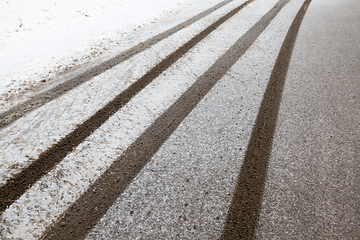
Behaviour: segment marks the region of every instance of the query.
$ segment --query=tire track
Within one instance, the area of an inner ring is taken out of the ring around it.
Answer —
[[[233,199],[228,214],[223,234],[221,239],[255,239],[255,230],[257,225],[261,207],[263,190],[264,190],[268,163],[271,152],[272,146],[281,99],[286,77],[297,35],[303,19],[311,0],[306,0],[298,12],[292,23],[281,48],[274,67],[258,113],[257,117],[248,146],[248,148],[240,171],[237,185],[234,192]]]
[[[161,41],[165,39],[205,17],[222,7],[234,1],[235,0],[225,0],[187,20],[171,28],[166,31],[146,40],[110,59],[92,68],[85,72],[62,83],[43,93],[36,95],[31,99],[24,102],[0,114],[0,129],[4,128],[27,113],[34,110],[59,97],[76,87],[86,82],[119,64],[140,53]]]
[[[241,37],[237,40],[235,44],[212,65],[182,96],[151,125],[109,168],[78,200],[73,203],[56,223],[46,231],[42,239],[83,239],[88,231],[93,227],[131,182],[179,125],[185,118],[212,88],[226,73],[231,67],[247,50],[281,10],[290,0],[281,0],[250,29]]]
[[[17,200],[28,188],[42,177],[71,152],[75,148],[89,136],[116,112],[127,103],[138,93],[175,62],[183,56],[194,46],[207,36],[218,27],[249,4],[255,0],[248,0],[225,15],[198,34],[158,64],[143,76],[135,82],[127,89],[118,95],[104,107],[97,112],[73,131],[40,155],[39,158],[22,171],[7,181],[0,189],[0,211],[4,211],[9,206]]]

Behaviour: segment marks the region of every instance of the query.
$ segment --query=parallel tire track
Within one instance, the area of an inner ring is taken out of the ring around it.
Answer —
[[[82,196],[71,205],[54,225],[50,227],[44,235],[42,239],[83,239],[88,231],[93,227],[112,205],[119,196],[129,185],[136,176],[185,118],[205,96],[212,88],[240,58],[247,50],[286,4],[290,0],[281,0],[250,29],[224,54],[201,76],[197,80],[177,101],[158,118],[154,122],[107,170],[103,175],[98,178]]]
[[[234,192],[232,203],[229,210],[225,227],[221,239],[254,239],[261,207],[263,190],[264,190],[268,164],[271,152],[273,139],[284,86],[286,77],[297,35],[303,19],[311,0],[306,0],[298,12],[289,29],[279,53],[260,107],[248,146],[248,148],[240,171],[236,188]]]
[[[134,97],[138,93],[175,62],[183,56],[192,48],[218,27],[249,4],[255,0],[248,0],[225,15],[198,34],[158,64],[143,76],[135,82],[128,88],[118,95],[104,107],[96,112],[96,113],[70,133],[40,155],[38,159],[33,162],[25,169],[7,181],[0,189],[0,212],[4,211],[9,206],[13,203],[32,185],[48,172],[63,159],[107,120]]]
[[[31,99],[12,108],[0,114],[0,129],[4,128],[27,113],[34,110],[59,97],[76,87],[86,82],[119,64],[140,53],[161,41],[169,37],[179,31],[189,26],[212,13],[222,7],[234,1],[235,0],[225,0],[187,20],[164,32],[142,42],[135,46],[104,62],[73,78],[64,82],[45,92],[35,96]]]

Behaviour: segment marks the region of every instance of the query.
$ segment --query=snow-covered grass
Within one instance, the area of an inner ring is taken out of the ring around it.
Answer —
[[[190,0],[116,0],[85,0],[34,0],[30,1],[22,0],[0,0],[0,102],[28,90],[33,86],[56,75],[60,72],[85,62],[109,48],[118,47],[128,35],[140,30],[144,26],[155,20],[189,4]]]

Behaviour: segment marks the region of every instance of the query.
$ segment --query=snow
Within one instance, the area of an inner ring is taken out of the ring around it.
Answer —
[[[1,0],[0,6],[0,108],[5,100],[31,89],[43,80],[47,80],[60,72],[85,62],[104,51],[110,48],[118,47],[129,34],[139,31],[148,23],[188,5],[191,0],[134,0],[130,1],[122,0],[115,1],[111,0],[96,1],[92,0],[64,0],[60,1],[52,0],[34,0],[30,1],[20,0]]]
[[[208,1],[206,5],[200,0],[147,0],[119,1],[71,1],[65,0],[60,2],[35,0],[30,3],[19,1],[0,2],[0,80],[0,107],[6,98],[22,93],[30,86],[34,86],[43,79],[47,79],[62,71],[70,65],[78,65],[93,60],[102,53],[114,48],[118,52],[134,45],[134,41],[139,42],[160,33],[210,7],[223,0]],[[150,84],[82,143],[59,164],[35,184],[2,214],[0,225],[0,235],[12,239],[20,238],[31,239],[38,239],[47,227],[59,217],[106,169],[159,115],[163,112],[243,34],[277,1],[260,0],[255,2],[218,28]],[[7,149],[4,153],[0,152],[0,185],[5,183],[7,179],[28,165],[31,159],[36,159],[44,151],[71,131],[141,76],[197,33],[235,7],[239,6],[245,0],[236,0],[187,28],[162,41],[141,53],[96,77],[49,103],[33,111],[0,131],[0,149]],[[243,76],[241,72],[249,74],[255,71],[259,65],[263,66],[263,74],[257,76],[259,81],[258,90],[253,82],[244,88],[254,85],[257,95],[250,91],[246,93],[251,100],[247,103],[250,107],[246,111],[255,113],[259,103],[279,47],[290,23],[291,14],[283,13],[271,27],[271,31],[265,32],[257,43],[245,54],[244,59],[233,73],[236,79]],[[249,131],[254,118],[248,118],[249,113],[243,124]],[[142,181],[148,181],[144,178],[134,182],[130,187],[131,191]],[[264,59],[263,54],[266,49],[270,57]],[[292,14],[298,7],[289,5]],[[139,176],[146,176],[146,167]],[[132,201],[126,198],[123,202]],[[223,206],[230,203],[222,202]]]
[[[262,0],[255,3],[222,25],[185,55],[112,117],[81,144],[58,165],[34,185],[20,198],[3,213],[1,224],[8,237],[24,237],[28,239],[37,239],[49,225],[59,217],[66,208],[84,192],[87,188],[160,114],[164,111],[247,30],[260,18],[259,12],[263,14],[271,7],[274,1],[270,2]],[[0,136],[4,136],[5,140],[1,141],[1,148],[12,147],[8,154],[13,161],[18,161],[20,167],[27,163],[26,155],[36,159],[39,154],[98,109],[129,84],[125,81],[132,81],[152,67],[160,59],[164,57],[197,33],[234,7],[245,1],[238,0],[220,9],[202,20],[154,46],[145,52],[102,74],[65,95],[23,117],[7,128],[0,131]],[[244,55],[253,66],[238,66],[240,72],[251,73],[258,63],[264,65],[263,50],[273,46],[268,51],[271,56],[266,62],[267,70],[260,78],[264,87],[278,50],[290,21],[286,14],[273,24],[271,32],[276,33],[269,38],[265,36]],[[201,1],[193,2],[191,12],[180,11],[172,16],[183,20],[209,7],[220,1],[218,0],[207,6],[202,6]],[[256,97],[250,90],[252,98],[250,102],[260,104],[263,88]],[[167,27],[154,24],[149,30],[165,31]],[[286,24],[279,31],[279,23]],[[255,112],[257,105],[252,108],[247,110]],[[123,83],[120,79],[124,76],[128,76]],[[64,177],[58,178],[59,172]],[[81,110],[77,102],[81,103]],[[248,124],[252,119],[243,124]]]

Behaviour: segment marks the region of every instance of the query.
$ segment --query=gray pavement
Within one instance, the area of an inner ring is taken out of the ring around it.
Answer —
[[[360,239],[359,203],[359,168],[360,164],[359,151],[360,67],[360,6],[357,0],[338,0],[332,1],[314,0],[309,7],[297,39],[287,78],[277,126],[265,189],[259,226],[257,232],[257,239]]]

